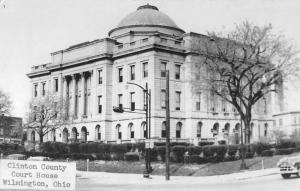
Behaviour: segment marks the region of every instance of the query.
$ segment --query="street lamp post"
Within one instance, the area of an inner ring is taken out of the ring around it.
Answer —
[[[135,85],[143,90],[146,99],[145,102],[146,102],[144,106],[146,107],[142,110],[145,111],[146,123],[146,132],[145,150],[145,169],[143,174],[144,178],[149,178],[150,176],[151,167],[150,160],[150,146],[151,145],[147,145],[147,141],[148,139],[150,141],[151,137],[151,126],[150,122],[151,114],[151,92],[148,88],[148,83],[146,83],[146,87],[145,88],[138,84],[130,82],[127,82],[127,84]],[[122,113],[123,113],[125,109],[116,107],[113,109],[115,112]],[[149,141],[148,144],[150,144],[150,142]]]

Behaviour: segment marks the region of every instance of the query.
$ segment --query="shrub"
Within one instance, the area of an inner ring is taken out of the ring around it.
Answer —
[[[202,141],[198,143],[198,146],[200,146],[213,145],[214,143],[214,142]]]
[[[261,152],[261,156],[268,156],[266,157],[270,156],[273,156],[274,154],[274,150],[265,150]]]
[[[291,148],[295,148],[296,146],[296,142],[292,140],[282,140],[276,145],[276,149],[280,149]]]
[[[154,149],[156,151],[157,155],[160,159],[160,160],[164,162],[165,160],[166,149],[165,146],[155,146]]]
[[[140,160],[139,155],[138,153],[134,152],[127,152],[127,154],[126,152],[124,156],[126,161],[139,161]]]
[[[226,141],[224,140],[219,140],[218,143],[220,145],[226,145]]]
[[[283,148],[281,149],[277,149],[275,153],[277,155],[286,155],[291,154],[297,150],[294,148]]]
[[[134,151],[138,150],[138,152],[140,152],[144,153],[145,149],[145,143],[136,143],[132,145],[132,151]]]
[[[239,147],[239,145],[228,145],[228,155],[231,156],[235,156],[237,151],[238,151]]]
[[[180,163],[183,162],[184,162],[184,157],[186,150],[186,146],[178,145],[177,146],[173,146],[171,149],[172,153],[173,152],[175,159],[175,161]]]
[[[189,146],[188,145],[187,150],[190,156],[191,155],[197,155],[201,154],[202,150],[202,147],[198,146]]]
[[[254,153],[252,152],[246,152],[245,154],[245,158],[249,159],[247,158],[253,158],[254,157]]]
[[[81,143],[78,145],[79,153],[88,153],[88,143]]]
[[[198,155],[190,155],[189,158],[189,163],[195,163],[200,164],[204,163],[204,159],[202,158]]]
[[[72,143],[68,145],[68,152],[71,153],[79,153],[79,143]]]
[[[258,155],[261,155],[263,151],[268,150],[272,147],[270,144],[266,143],[259,142],[254,144],[253,143],[253,147],[255,151]]]

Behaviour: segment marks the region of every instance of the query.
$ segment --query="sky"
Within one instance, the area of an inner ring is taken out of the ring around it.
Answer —
[[[9,94],[13,103],[12,116],[25,117],[27,112],[31,94],[31,86],[30,81],[26,74],[30,72],[31,66],[42,64],[51,61],[50,53],[59,50],[64,49],[72,45],[101,38],[107,37],[109,30],[117,26],[120,21],[128,14],[136,10],[138,6],[148,3],[156,6],[163,12],[172,18],[178,26],[188,32],[193,32],[205,34],[209,31],[221,31],[233,29],[235,23],[239,23],[245,20],[252,22],[257,25],[261,25],[272,24],[276,33],[282,33],[300,47],[300,27],[299,23],[300,15],[300,0],[288,0],[284,1],[280,0],[5,0],[5,7],[0,5],[0,89]],[[294,92],[291,97],[297,99],[299,94]],[[300,110],[297,104],[292,104],[294,108]]]

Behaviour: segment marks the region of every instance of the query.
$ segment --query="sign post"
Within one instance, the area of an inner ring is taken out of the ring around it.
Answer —
[[[3,189],[5,190],[10,189],[18,189],[23,190],[27,189],[36,190],[75,190],[76,178],[76,163],[72,162],[61,162],[39,161],[33,161],[11,160],[0,160],[0,190]]]

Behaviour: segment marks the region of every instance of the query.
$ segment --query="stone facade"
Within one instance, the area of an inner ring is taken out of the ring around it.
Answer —
[[[211,96],[209,91],[192,83],[200,75],[204,75],[205,71],[197,75],[194,71],[195,66],[203,64],[201,55],[197,50],[208,37],[195,33],[186,33],[175,24],[169,17],[162,13],[155,7],[147,5],[141,7],[135,12],[124,18],[118,27],[109,32],[109,38],[99,39],[91,42],[87,42],[72,46],[66,49],[51,53],[52,61],[47,64],[32,67],[32,71],[28,75],[33,85],[32,95],[33,100],[40,99],[48,92],[64,97],[68,102],[68,113],[70,124],[51,133],[46,137],[45,141],[52,140],[67,142],[72,140],[91,141],[135,141],[144,140],[145,121],[144,104],[145,100],[143,90],[127,82],[135,83],[143,87],[147,84],[151,94],[151,137],[159,139],[164,137],[165,105],[165,96],[166,83],[165,70],[169,70],[170,76],[171,138],[178,141],[184,141],[197,142],[201,140],[224,140],[231,143],[238,143],[240,134],[239,127],[239,117],[233,108],[227,103],[222,102],[219,98]],[[255,141],[268,136],[273,123],[271,116],[271,108],[267,109],[271,102],[271,96],[257,105],[257,110],[253,115],[252,132],[251,141]],[[114,113],[112,107],[123,105],[126,111],[134,108],[134,112]]]

